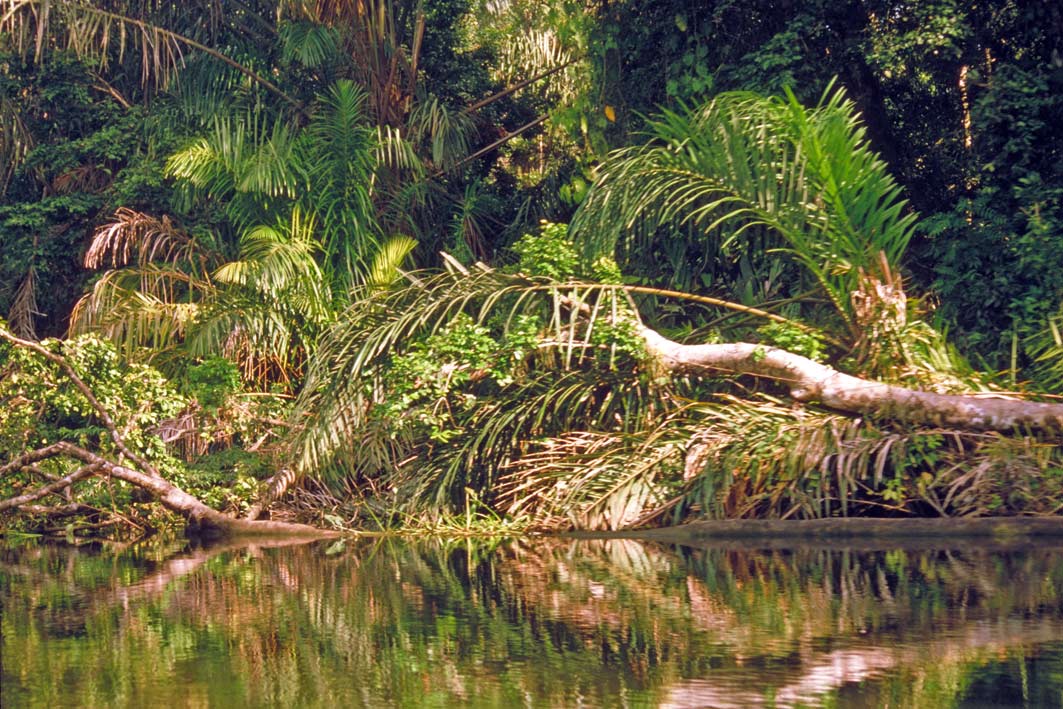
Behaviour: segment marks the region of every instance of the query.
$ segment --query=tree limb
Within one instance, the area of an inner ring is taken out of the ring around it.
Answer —
[[[96,464],[88,464],[55,481],[45,485],[30,493],[0,501],[0,511],[24,505],[35,501],[69,486],[78,481],[94,474],[100,470],[100,466]]]
[[[267,521],[256,521],[234,518],[211,508],[192,495],[161,477],[145,473],[110,461],[92,452],[68,442],[60,442],[28,453],[0,468],[0,474],[23,465],[52,457],[63,456],[82,461],[86,466],[34,493],[0,502],[0,510],[35,500],[78,479],[94,474],[104,473],[148,492],[166,508],[182,516],[197,526],[215,531],[223,535],[235,535],[336,536],[338,533],[301,524]]]
[[[881,416],[907,422],[985,431],[1012,433],[1019,431],[1039,431],[1054,435],[1063,434],[1063,405],[1012,399],[931,393],[862,379],[848,375],[804,357],[781,349],[748,343],[684,345],[673,341],[644,326],[641,330],[648,352],[671,372],[702,373],[708,370],[765,377],[789,386],[792,397],[801,402],[818,402],[826,407],[851,414]]]
[[[4,339],[16,346],[28,349],[54,363],[61,368],[81,394],[86,398],[108,431],[117,449],[121,454],[153,476],[160,477],[158,470],[144,458],[138,455],[128,448],[119,432],[113,419],[88,386],[75,371],[65,358],[46,349],[38,343],[18,338],[0,326],[0,338]]]

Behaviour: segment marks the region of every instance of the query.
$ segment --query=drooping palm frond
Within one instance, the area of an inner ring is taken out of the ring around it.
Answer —
[[[210,282],[193,277],[178,267],[166,263],[140,265],[107,271],[94,285],[93,289],[79,300],[71,313],[70,334],[99,332],[114,342],[128,358],[136,356],[146,347],[159,355],[167,354],[183,341],[189,327],[194,323],[203,304],[215,295],[215,288]]]
[[[457,210],[452,218],[451,239],[452,248],[460,255],[467,256],[466,261],[487,260],[489,256],[488,247],[488,228],[485,222],[491,211],[492,201],[491,196],[484,191],[480,182],[471,182],[466,187],[463,195],[457,206]]]
[[[454,489],[446,480],[457,479],[479,467],[488,475],[510,455],[505,446],[489,445],[485,436],[513,445],[538,430],[569,425],[625,426],[626,417],[649,415],[652,386],[643,392],[637,376],[630,380],[606,376],[619,355],[612,346],[594,336],[623,311],[629,317],[626,298],[616,290],[592,284],[562,284],[538,283],[484,269],[465,270],[455,261],[451,271],[431,276],[410,275],[413,284],[402,289],[372,294],[354,304],[321,341],[309,368],[306,385],[298,406],[303,430],[294,443],[293,452],[302,471],[324,471],[337,454],[358,456],[348,443],[359,438],[371,421],[373,405],[388,395],[380,386],[389,363],[419,340],[442,330],[462,312],[481,323],[492,322],[504,334],[521,315],[534,316],[543,324],[540,344],[528,362],[539,361],[545,375],[527,371],[512,397],[500,396],[508,405],[486,402],[469,418],[468,435],[444,451],[435,450],[429,464],[440,469],[444,485],[430,484],[431,490]]]
[[[416,92],[419,57],[425,30],[425,15],[422,2],[397,3],[392,0],[369,0],[357,2],[334,2],[330,0],[285,0],[278,4],[278,18],[293,23],[307,23],[335,30],[343,54],[347,56],[348,65],[359,83],[367,93],[368,114],[376,125],[401,126]]]
[[[214,278],[217,282],[239,287],[271,299],[291,299],[293,305],[303,305],[303,319],[309,323],[320,324],[326,320],[331,310],[330,293],[326,287],[321,268],[314,256],[321,250],[315,238],[315,222],[313,217],[303,217],[299,209],[292,210],[290,223],[276,227],[259,226],[246,232],[241,241],[240,259],[225,263],[214,272]]]
[[[629,373],[609,373],[593,369],[572,369],[559,374],[543,361],[540,369],[530,357],[529,370],[497,396],[482,402],[468,416],[461,419],[462,432],[444,445],[407,449],[406,454],[419,453],[405,464],[383,471],[382,481],[402,492],[412,509],[429,501],[433,506],[444,507],[462,502],[465,488],[476,489],[478,500],[493,505],[498,504],[499,486],[505,470],[527,454],[534,441],[562,434],[566,431],[600,431],[626,439],[676,406],[667,388],[643,381]],[[603,509],[592,502],[587,507],[590,516]],[[556,364],[555,360],[547,350],[537,354]],[[609,487],[602,478],[596,484]],[[632,487],[616,486],[629,491]]]
[[[396,235],[387,240],[379,249],[368,271],[365,285],[371,289],[387,288],[397,283],[401,276],[400,268],[417,246],[417,241],[405,235]]]
[[[1054,480],[1042,488],[1043,497],[1037,496],[1035,482],[1058,462],[1058,447],[1031,437],[1013,438],[994,433],[901,426],[809,408],[798,409],[767,396],[743,399],[720,394],[714,400],[695,404],[689,408],[691,436],[687,450],[683,490],[671,503],[677,520],[692,513],[716,519],[745,517],[768,518],[817,518],[841,515],[903,515],[936,514],[944,516],[991,513],[995,506],[1012,511],[1052,511],[1063,490]],[[1000,474],[1010,463],[1014,474]]]
[[[231,67],[301,111],[300,103],[283,91],[265,76],[234,60],[212,46],[225,16],[216,0],[199,0],[200,8],[191,8],[184,4],[161,3],[132,0],[113,0],[89,3],[72,0],[6,0],[0,22],[0,41],[5,49],[24,54],[32,52],[36,61],[41,61],[48,51],[57,48],[69,51],[82,58],[98,62],[102,69],[107,69],[112,62],[120,63],[129,58],[139,65],[142,86],[158,88],[167,86],[178,73],[188,51],[201,52]],[[272,33],[271,25],[245,6],[242,15],[246,18],[254,17]],[[188,35],[168,28],[167,24],[180,22],[188,28]]]
[[[341,40],[335,28],[304,20],[298,20],[284,23],[280,27],[278,33],[281,44],[282,57],[287,62],[297,62],[308,68],[316,68],[339,62]]]
[[[108,266],[115,268],[130,264],[143,265],[158,261],[174,264],[185,264],[190,267],[200,266],[200,272],[205,274],[220,257],[213,249],[176,226],[168,216],[158,218],[122,206],[116,211],[113,221],[98,228],[95,232],[84,257],[85,268],[96,269]]]
[[[202,305],[216,295],[211,273],[225,257],[209,239],[198,238],[177,227],[168,217],[159,218],[122,207],[116,213],[113,221],[97,229],[86,253],[85,266],[89,268],[111,267],[76,304],[71,315],[70,333],[99,332],[116,342],[129,357],[144,347],[168,352],[182,341]]]
[[[269,372],[288,382],[293,381],[321,329],[331,320],[334,310],[333,296],[318,260],[321,251],[315,218],[293,206],[288,223],[252,228],[242,236],[239,258],[221,265],[212,276],[219,289],[217,296],[203,308],[187,344],[191,353],[201,356],[222,352],[241,365],[246,373]]]
[[[714,244],[716,249],[739,248],[750,238],[760,239],[758,250],[775,246],[790,252],[819,283],[856,336],[859,325],[848,295],[858,290],[861,274],[879,274],[882,253],[889,268],[895,269],[912,233],[915,217],[905,213],[898,186],[888,174],[885,164],[869,147],[853,105],[840,90],[828,90],[818,107],[804,109],[791,94],[787,100],[770,99],[746,93],[724,93],[700,109],[666,112],[649,126],[649,143],[615,152],[599,171],[600,178],[575,216],[572,230],[590,258],[619,251],[623,255],[636,252],[632,238],[657,239],[661,230],[673,229],[671,238],[691,238]]]
[[[397,172],[410,172],[416,181],[422,179],[425,174],[424,164],[413,143],[405,137],[400,129],[390,126],[377,126],[377,159],[380,165]]]
[[[34,145],[33,137],[26,125],[19,102],[7,97],[0,97],[0,195],[6,194],[8,185]]]
[[[537,442],[531,450],[507,464],[499,485],[498,505],[508,514],[548,529],[623,529],[668,507],[681,476],[685,451],[691,432],[684,424],[681,409],[671,415],[662,417],[654,425],[632,432],[573,431]]]
[[[305,183],[298,168],[296,137],[283,119],[270,120],[254,111],[235,118],[225,116],[217,118],[209,134],[195,140],[167,160],[166,175],[178,179],[178,187],[185,191],[185,207],[189,209],[198,197],[203,196],[220,202],[234,225],[241,230],[272,221],[283,209],[284,201],[294,199],[297,192]]]
[[[469,155],[472,136],[476,133],[476,128],[470,116],[464,111],[450,109],[433,96],[426,100],[418,102],[412,109],[407,120],[409,134],[414,142],[427,144],[431,162],[435,168],[445,170]]]
[[[241,114],[252,109],[261,99],[240,72],[228,66],[200,56],[192,56],[187,58],[180,74],[180,81],[174,82],[168,89],[168,94],[172,96],[185,124],[203,132],[209,131],[219,118]]]

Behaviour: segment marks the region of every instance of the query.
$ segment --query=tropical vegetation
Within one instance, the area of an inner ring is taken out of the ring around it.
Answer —
[[[1063,84],[1062,12],[1050,3],[859,2],[654,4],[449,0],[198,0],[192,2],[5,0],[0,18],[0,274],[0,506],[8,526],[87,533],[158,529],[176,514],[202,527],[241,532],[424,528],[618,529],[706,518],[878,516],[1058,515],[1063,509],[1063,290],[1057,277],[1063,221],[1063,136],[1052,128]]]

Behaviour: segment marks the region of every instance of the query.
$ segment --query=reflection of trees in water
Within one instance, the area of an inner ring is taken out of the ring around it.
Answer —
[[[96,704],[203,700],[259,704],[469,702],[482,705],[505,704],[531,697],[540,705],[568,705],[577,697],[604,704],[621,694],[681,706],[730,701],[749,706],[772,694],[780,706],[812,694],[852,690],[842,685],[889,675],[881,689],[912,703],[932,689],[946,702],[961,694],[975,666],[1063,637],[1063,554],[1058,550],[1031,550],[1003,555],[966,551],[834,551],[807,549],[754,552],[714,548],[677,551],[631,541],[575,541],[531,539],[498,547],[360,541],[328,556],[323,545],[189,549],[175,555],[89,555],[44,547],[0,556],[6,686],[13,666],[26,681],[57,676],[75,677],[64,691]],[[225,688],[217,680],[232,676],[242,680]],[[72,651],[63,636],[80,637]]]

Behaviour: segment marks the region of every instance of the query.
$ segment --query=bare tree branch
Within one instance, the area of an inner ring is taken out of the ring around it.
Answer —
[[[29,349],[59,366],[66,374],[77,389],[88,401],[95,411],[107,430],[118,451],[124,456],[147,472],[154,476],[159,477],[159,472],[151,463],[128,448],[122,438],[112,417],[95,396],[93,392],[74,370],[64,357],[48,350],[39,344],[16,337],[5,329],[0,327],[0,337],[17,346]]]
[[[79,480],[89,477],[99,471],[101,466],[94,463],[79,468],[73,472],[30,493],[0,501],[0,511],[23,505],[40,499],[48,495],[68,487]]]

